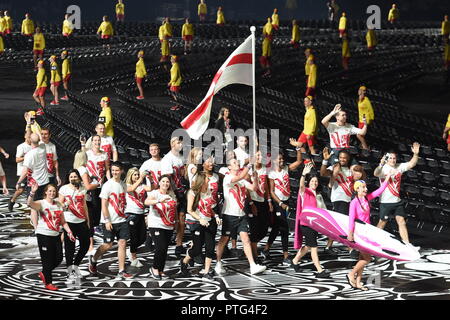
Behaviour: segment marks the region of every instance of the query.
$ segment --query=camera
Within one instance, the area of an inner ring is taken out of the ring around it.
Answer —
[[[390,155],[388,152],[385,156],[384,160],[387,161],[388,161],[388,160],[390,156]]]
[[[34,124],[36,119],[37,118],[34,117],[30,118],[30,124]]]

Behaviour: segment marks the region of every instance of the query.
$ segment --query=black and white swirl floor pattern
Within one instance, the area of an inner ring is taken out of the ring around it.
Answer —
[[[369,264],[365,272],[365,279],[370,289],[364,292],[352,289],[347,282],[345,276],[354,263],[343,247],[337,247],[341,253],[337,258],[331,258],[321,253],[326,239],[319,240],[319,252],[322,265],[332,273],[330,279],[316,279],[312,260],[305,260],[302,264],[302,271],[297,273],[291,267],[281,266],[281,243],[275,242],[271,261],[267,264],[268,270],[261,275],[251,276],[246,259],[231,258],[223,259],[227,274],[221,277],[216,276],[213,281],[205,281],[195,276],[202,267],[196,265],[191,269],[192,277],[182,277],[179,271],[179,263],[174,254],[174,247],[170,248],[166,270],[170,280],[155,281],[149,277],[149,269],[154,256],[144,248],[139,254],[144,267],[140,268],[128,267],[129,272],[135,274],[134,278],[124,281],[115,279],[118,270],[116,254],[113,250],[102,258],[98,264],[99,276],[90,276],[87,267],[87,258],[82,262],[81,269],[84,277],[82,282],[77,284],[66,284],[66,269],[64,261],[54,272],[54,283],[61,289],[57,291],[49,291],[44,288],[38,276],[41,266],[35,237],[31,237],[32,229],[29,222],[28,209],[24,202],[24,198],[19,199],[12,213],[7,210],[7,197],[0,196],[0,300],[36,300],[40,299],[59,300],[79,299],[84,300],[144,299],[155,300],[250,300],[254,299],[271,300],[316,299],[398,299],[402,300],[415,299],[450,299],[450,250],[421,249],[421,259],[413,262],[399,262],[382,259],[378,259]],[[101,238],[97,237],[97,243],[101,244]]]

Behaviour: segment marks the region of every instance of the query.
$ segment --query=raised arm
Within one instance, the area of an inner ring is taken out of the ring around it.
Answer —
[[[320,170],[320,175],[323,177],[327,177],[331,176],[331,172],[327,169],[328,165],[328,160],[329,160],[331,156],[327,147],[326,146],[323,150],[323,161]]]
[[[409,170],[413,168],[417,165],[419,152],[420,150],[420,145],[418,142],[414,142],[412,147],[411,149],[413,153],[413,157],[412,158],[407,164],[407,169]]]
[[[301,151],[300,146],[301,143],[292,138],[290,138],[290,144],[296,147],[297,155],[296,161],[292,163],[288,166],[289,171],[293,171],[297,169],[302,163],[302,155]]]
[[[304,193],[306,188],[305,183],[305,179],[306,175],[310,173],[313,166],[313,164],[312,163],[308,163],[304,168],[301,176],[300,183],[300,193],[302,194]]]
[[[341,112],[341,105],[339,104],[337,104],[331,112],[326,116],[322,119],[321,123],[327,128],[332,117],[336,115],[340,110]]]
[[[368,201],[369,201],[381,195],[384,191],[388,185],[390,179],[388,179],[392,176],[390,176],[386,178],[379,188],[374,191],[371,193],[367,195],[367,197]]]

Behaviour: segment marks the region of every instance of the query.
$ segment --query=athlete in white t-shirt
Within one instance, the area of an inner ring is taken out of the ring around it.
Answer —
[[[102,203],[102,208],[101,223],[103,224],[104,242],[97,250],[93,256],[90,256],[89,265],[89,271],[94,274],[97,272],[96,266],[98,259],[102,257],[113,245],[115,238],[118,238],[118,259],[119,269],[118,278],[129,278],[133,276],[125,272],[126,243],[129,237],[129,228],[125,214],[126,200],[126,186],[121,179],[123,172],[122,164],[114,161],[111,165],[111,172],[112,178],[103,185],[100,195]]]
[[[47,163],[47,167],[49,175],[49,180],[51,184],[57,184],[59,187],[61,184],[61,180],[59,174],[59,165],[57,152],[56,147],[50,140],[51,135],[49,128],[42,128],[40,132],[41,140],[41,144],[45,145]]]
[[[149,147],[149,151],[151,158],[147,160],[143,163],[139,169],[140,173],[147,172],[146,181],[147,186],[151,186],[154,188],[158,187],[159,180],[161,176],[161,164],[160,149],[158,144],[151,144]]]
[[[67,237],[64,241],[70,241],[75,242],[75,238],[73,235],[69,226],[65,220],[63,212],[63,208],[60,202],[56,201],[57,191],[55,186],[51,185],[46,186],[44,190],[44,199],[33,202],[33,196],[40,186],[33,184],[30,194],[27,200],[27,204],[33,209],[31,212],[31,221],[36,233],[42,266],[42,271],[39,275],[47,290],[58,290],[58,288],[52,284],[52,272],[61,262],[63,258],[62,247],[60,232],[62,226],[66,232]]]
[[[230,237],[233,232],[239,233],[243,244],[245,254],[250,264],[250,270],[251,274],[256,274],[265,271],[266,267],[255,263],[248,233],[249,231],[247,215],[245,215],[244,208],[247,194],[247,190],[255,191],[258,185],[258,179],[254,179],[252,184],[245,180],[251,165],[248,165],[239,173],[240,166],[238,160],[232,158],[228,163],[229,174],[225,175],[223,182],[224,203],[222,211],[223,226],[222,227],[222,235],[217,246],[217,261],[215,271],[219,274],[223,274],[225,270],[222,265],[221,259],[223,254],[224,249]]]
[[[420,143],[414,142],[411,149],[413,153],[412,159],[406,163],[397,164],[397,153],[389,153],[381,159],[380,164],[374,171],[374,176],[380,178],[380,182],[381,184],[392,169],[399,171],[395,177],[391,177],[387,189],[380,195],[380,219],[377,227],[383,229],[386,225],[390,215],[394,214],[399,228],[399,232],[402,239],[405,243],[410,243],[405,218],[406,218],[406,214],[404,210],[404,204],[400,197],[401,178],[403,173],[413,168],[417,165],[419,152],[420,152]]]
[[[237,143],[238,147],[233,150],[235,154],[236,158],[239,162],[241,168],[245,165],[249,163],[249,155],[247,151],[246,150],[248,144],[248,140],[247,137],[243,136],[239,136],[237,139]]]
[[[106,135],[105,131],[105,127],[104,123],[98,122],[95,128],[96,133],[101,137],[101,149],[108,154],[109,160],[112,161],[117,161],[118,159],[118,153],[113,138],[110,136]],[[87,140],[86,145],[86,149],[90,149],[92,145],[92,138],[94,137],[91,137]]]
[[[86,202],[86,190],[81,184],[81,178],[78,171],[73,168],[68,175],[68,183],[59,189],[59,202],[64,204],[64,217],[74,235],[79,241],[79,249],[77,254],[75,257],[75,243],[71,241],[64,241],[66,262],[69,281],[74,282],[81,278],[81,273],[79,269],[80,264],[88,251],[90,243],[90,233],[88,209]]]

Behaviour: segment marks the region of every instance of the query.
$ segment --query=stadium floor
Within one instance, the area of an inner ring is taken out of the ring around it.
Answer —
[[[153,254],[142,247],[139,256],[145,267],[139,268],[127,267],[127,271],[136,275],[132,280],[115,280],[118,269],[116,253],[114,248],[100,260],[98,265],[99,276],[91,276],[87,270],[88,262],[84,259],[80,268],[84,277],[80,284],[66,284],[66,271],[64,261],[54,272],[54,284],[61,288],[57,292],[45,290],[38,276],[41,267],[36,238],[31,236],[32,230],[27,214],[29,210],[23,197],[19,199],[12,213],[8,213],[6,197],[0,195],[0,299],[29,300],[41,299],[56,300],[113,300],[118,299],[143,300],[252,300],[256,299],[273,300],[308,299],[355,299],[359,300],[390,299],[408,300],[413,299],[450,299],[450,250],[430,248],[443,248],[441,243],[421,248],[421,260],[410,262],[399,262],[382,259],[375,260],[366,267],[364,281],[368,281],[370,290],[365,292],[351,288],[344,277],[354,263],[346,252],[345,248],[338,244],[339,255],[336,259],[321,253],[326,241],[323,237],[319,240],[319,253],[322,265],[331,271],[331,279],[316,279],[312,261],[308,258],[301,263],[302,271],[297,273],[290,267],[281,265],[281,242],[275,241],[272,251],[272,259],[267,264],[268,269],[265,273],[255,276],[250,275],[248,264],[245,258],[224,258],[224,265],[228,273],[222,277],[215,276],[213,281],[205,281],[195,276],[201,268],[200,264],[191,268],[192,277],[184,277],[179,274],[179,261],[174,254],[174,246],[169,247],[169,256],[165,270],[171,279],[158,281],[151,279],[148,271],[153,259]],[[103,242],[100,237],[96,236],[96,244]],[[295,254],[294,250],[290,250],[290,255]]]

